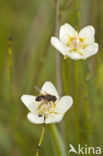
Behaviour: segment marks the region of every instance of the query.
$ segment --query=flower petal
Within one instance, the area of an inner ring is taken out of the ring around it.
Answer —
[[[63,114],[56,114],[52,113],[51,115],[50,113],[46,119],[45,123],[47,124],[60,122],[62,120],[63,116]]]
[[[85,44],[87,44],[88,45],[93,43],[94,42],[94,38],[95,30],[93,26],[87,26],[83,28],[79,33],[79,37],[86,39],[85,40]]]
[[[41,93],[44,93],[42,94],[46,93],[56,96],[58,99],[59,97],[58,93],[55,87],[50,81],[46,81],[43,85],[41,91]]]
[[[67,56],[74,60],[85,59],[91,56],[96,54],[98,51],[99,46],[98,45],[97,43],[94,43],[88,46],[84,49],[82,50],[81,48],[80,50],[71,52],[71,51],[67,53]]]
[[[96,54],[98,51],[99,45],[96,43],[94,43],[89,46],[85,48],[83,54],[84,52],[84,59]]]
[[[21,98],[22,101],[25,105],[31,112],[35,112],[37,110],[38,104],[35,100],[35,96],[27,95],[23,95]]]
[[[78,60],[83,58],[84,57],[77,52],[79,51],[73,51],[75,52],[72,51],[71,53],[71,48],[69,47],[67,47],[60,42],[58,38],[54,37],[52,37],[51,40],[51,44],[61,53],[65,56],[66,56],[67,59],[67,56],[74,60]]]
[[[55,37],[51,37],[51,43],[61,54],[66,55],[71,48],[70,48],[65,45],[63,45],[59,39]]]
[[[31,113],[28,113],[27,117],[30,122],[34,124],[40,124],[44,123],[44,116],[40,116],[40,118],[38,114],[36,114],[29,112]]]
[[[71,96],[63,96],[57,104],[55,110],[58,114],[59,113],[63,114],[72,106],[73,102],[73,100]]]
[[[74,28],[70,25],[66,23],[67,24],[65,24],[60,27],[60,31],[59,36],[60,39],[63,44],[67,45],[67,41],[69,40],[69,37],[74,37],[76,32]]]
[[[67,56],[74,60],[84,59],[83,58],[82,51],[81,54],[77,51],[72,51],[74,52],[68,52]]]

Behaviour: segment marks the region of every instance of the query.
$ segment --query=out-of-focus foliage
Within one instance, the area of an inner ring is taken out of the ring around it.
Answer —
[[[47,80],[51,80],[56,86],[55,66],[56,62],[55,55],[55,49],[50,44],[50,36],[54,35],[55,25],[55,0],[30,0],[32,1],[24,0],[1,0],[0,3],[0,156],[4,156],[9,155],[14,156],[29,156],[34,154],[38,143],[41,131],[41,125],[34,125],[29,122],[26,117],[28,111],[22,103],[20,99],[22,94],[38,94],[34,87],[36,86],[40,87]],[[84,61],[79,61],[79,103],[78,101],[79,106],[80,130],[81,144],[85,144],[103,147],[103,126],[102,122],[103,118],[103,52],[103,23],[102,16],[103,0],[80,0],[80,10],[75,10],[75,0],[60,0],[60,24],[69,23],[76,27],[75,17],[76,11],[80,11],[81,27],[92,24],[96,30],[96,40],[100,46],[98,54]],[[76,129],[74,105],[66,114],[61,124],[57,125],[59,129],[60,133],[64,140],[66,152],[68,152],[69,144],[77,145]],[[74,97],[74,61],[69,59],[65,60],[61,57],[62,68],[63,94],[68,94]],[[46,156],[58,155],[49,126],[47,126],[43,142],[40,153]],[[11,34],[13,38],[12,48],[13,52],[12,57],[12,72],[10,76],[8,48],[8,38]],[[10,82],[10,77],[12,78]]]

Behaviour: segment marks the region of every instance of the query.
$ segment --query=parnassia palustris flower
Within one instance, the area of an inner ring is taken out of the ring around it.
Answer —
[[[29,110],[30,111],[27,116],[28,120],[33,123],[36,124],[40,124],[45,123],[47,124],[52,123],[56,123],[61,121],[64,115],[68,109],[72,106],[73,100],[71,96],[67,96],[59,97],[59,96],[56,89],[53,84],[49,81],[46,81],[42,87],[38,96],[27,95],[23,95],[21,98],[22,101]]]
[[[65,58],[69,57],[74,60],[85,59],[91,56],[96,54],[98,51],[98,47],[99,47],[97,43],[96,44],[94,36],[95,34],[95,30],[93,26],[87,26],[80,30],[80,32],[76,31],[71,25],[66,23],[67,24],[62,25],[60,28],[59,34],[59,38],[55,37],[51,37],[51,43],[60,53],[64,55],[64,59]]]

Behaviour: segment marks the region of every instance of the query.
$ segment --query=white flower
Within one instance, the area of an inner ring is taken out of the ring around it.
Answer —
[[[55,37],[51,37],[51,43],[58,51],[64,55],[64,58],[69,57],[72,59],[76,60],[81,59],[85,59],[97,53],[98,51],[98,45],[95,41],[94,37],[95,33],[95,28],[94,30],[93,26],[87,26],[84,28],[79,32],[78,32],[70,25],[66,23],[67,24],[65,24],[60,27],[59,38],[59,39]]]
[[[68,96],[64,96],[60,98],[56,90],[56,89],[52,83],[48,81],[46,81],[42,87],[41,92],[40,90],[40,95],[47,96],[45,95],[49,95],[48,94],[53,96],[54,98],[55,96],[55,102],[51,101],[49,101],[49,102],[42,99],[41,101],[36,101],[36,100],[38,96],[25,95],[24,94],[21,98],[22,101],[29,110],[30,111],[27,116],[27,117],[29,120],[31,122],[35,124],[47,123],[45,124],[60,122],[62,119],[66,111],[71,107],[73,102],[72,97]]]

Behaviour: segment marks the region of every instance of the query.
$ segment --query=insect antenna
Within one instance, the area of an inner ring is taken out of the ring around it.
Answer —
[[[33,87],[39,92],[40,92],[40,88],[37,86]]]

